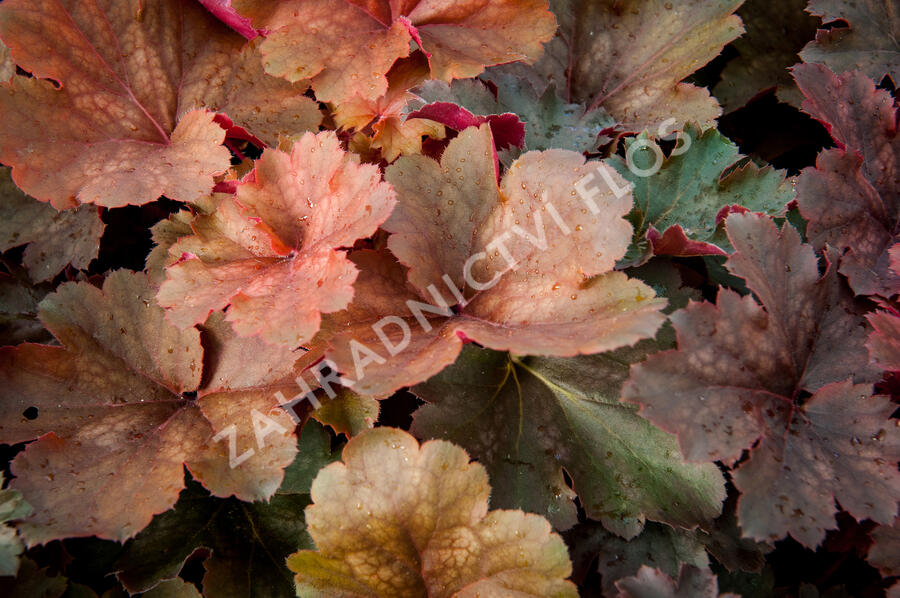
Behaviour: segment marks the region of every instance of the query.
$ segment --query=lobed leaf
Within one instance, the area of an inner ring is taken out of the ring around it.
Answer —
[[[600,142],[600,137],[603,132],[613,128],[617,123],[601,108],[586,111],[583,105],[567,103],[557,93],[555,86],[549,84],[540,95],[529,82],[510,73],[489,71],[482,77],[496,87],[495,95],[482,80],[470,81],[466,80],[454,81],[451,85],[438,81],[427,81],[418,89],[418,95],[428,102],[449,102],[458,104],[480,116],[497,119],[510,113],[517,115],[525,124],[524,148],[531,150],[563,149],[581,153],[595,150]],[[493,135],[499,137],[496,127]]]
[[[15,578],[11,577],[0,577],[0,592],[9,598],[60,598],[67,591],[67,579],[60,575],[51,575],[49,568],[40,568],[32,559],[24,558],[18,573]]]
[[[429,119],[443,124],[459,132],[470,127],[477,127],[486,122],[490,125],[497,149],[508,149],[514,146],[520,148],[524,145],[525,133],[524,125],[514,113],[507,113],[498,115],[478,116],[453,103],[447,102],[435,102],[427,105],[409,114],[409,118],[422,119]]]
[[[440,163],[422,156],[403,158],[387,169],[386,178],[397,190],[399,203],[383,228],[392,234],[387,247],[408,270],[408,274],[385,252],[361,254],[359,260],[366,262],[356,286],[356,301],[344,312],[336,314],[320,342],[327,346],[326,355],[363,395],[384,396],[401,387],[426,380],[454,361],[465,338],[488,347],[520,353],[565,356],[611,350],[653,335],[661,323],[664,304],[647,285],[610,270],[627,248],[631,227],[622,217],[631,207],[631,196],[622,190],[619,196],[602,182],[603,175],[623,185],[609,167],[601,163],[586,163],[581,155],[560,150],[528,153],[514,163],[498,187],[489,125],[466,129],[446,147]],[[586,176],[587,192],[593,206],[578,196],[576,185]],[[388,353],[374,349],[379,342]]]
[[[717,578],[709,569],[700,569],[691,565],[682,565],[677,581],[671,578],[660,570],[643,565],[635,576],[619,580],[615,585],[619,591],[618,598],[719,598],[739,598],[733,594],[719,594]]]
[[[269,598],[291,598],[295,596],[290,573],[285,567],[284,560],[299,544],[311,545],[306,535],[303,510],[310,502],[308,492],[278,492],[267,502],[245,503],[233,498],[213,498],[196,482],[188,482],[173,509],[159,515],[136,537],[128,541],[113,565],[118,578],[130,593],[163,590],[170,579],[176,580],[185,563],[191,556],[204,551],[208,553],[202,562],[205,570],[202,581],[205,596],[209,598],[224,598],[262,596]]]
[[[779,100],[799,107],[803,99],[790,74],[789,67],[799,62],[798,52],[815,36],[817,19],[806,12],[807,0],[784,0],[774,3],[763,0],[747,0],[737,12],[745,25],[746,33],[732,43],[739,56],[731,60],[722,72],[721,80],[712,91],[727,112],[732,112],[742,107],[756,97],[774,89]]]
[[[443,440],[418,444],[412,436],[398,429],[376,428],[350,439],[343,453],[343,462],[331,464],[320,471],[312,486],[313,504],[305,510],[309,531],[317,550],[302,550],[288,557],[288,567],[294,572],[299,596],[385,597],[398,598],[423,596],[467,598],[494,596],[577,597],[576,587],[565,579],[572,570],[563,541],[542,517],[517,511],[488,511],[489,484],[484,467],[470,462],[466,452]]]
[[[312,421],[303,427],[295,460],[285,470],[284,481],[268,502],[247,504],[233,498],[214,498],[197,483],[189,481],[173,509],[155,517],[148,527],[127,543],[114,564],[118,578],[130,592],[135,593],[166,585],[163,580],[176,578],[189,558],[205,551],[203,587],[208,598],[231,598],[235,596],[258,596],[291,598],[295,596],[293,580],[283,560],[300,545],[312,547],[306,532],[303,509],[310,504],[309,494],[312,481],[320,469],[341,456],[331,452],[329,434]]]
[[[819,249],[827,244],[842,249],[849,249],[849,255],[842,260],[841,269],[857,294],[882,294],[889,296],[900,281],[889,269],[887,250],[900,232],[900,187],[897,182],[900,169],[900,140],[897,136],[897,118],[893,98],[886,91],[876,89],[874,83],[859,72],[837,76],[822,65],[799,65],[794,68],[795,78],[805,98],[802,109],[826,125],[840,148],[823,151],[817,158],[816,168],[803,169],[797,184],[799,211],[809,221],[807,233],[812,244]]]
[[[371,235],[388,216],[395,203],[393,188],[382,180],[375,166],[358,164],[342,149],[335,133],[307,134],[295,143],[290,153],[268,149],[256,163],[254,171],[237,184],[236,195],[220,195],[213,213],[196,217],[191,224],[194,235],[181,238],[168,248],[169,255],[182,257],[167,268],[167,280],[161,285],[157,300],[169,311],[170,320],[183,329],[204,321],[211,312],[230,306],[226,316],[240,336],[260,335],[270,343],[296,346],[310,339],[319,329],[321,314],[342,310],[351,300],[357,271],[340,248],[351,246],[357,239]]]
[[[2,392],[0,438],[9,444],[38,438],[14,459],[11,468],[16,477],[13,483],[35,510],[18,528],[29,545],[64,537],[89,536],[121,540],[134,536],[155,515],[172,507],[183,484],[185,463],[216,496],[235,495],[245,500],[266,499],[274,493],[297,450],[291,418],[278,407],[275,391],[292,392],[290,350],[273,348],[260,341],[235,339],[226,323],[212,318],[205,331],[207,350],[202,349],[197,329],[180,330],[165,322],[163,311],[153,301],[154,292],[144,275],[118,271],[108,276],[101,290],[85,283],[65,284],[42,302],[40,318],[63,346],[26,344],[0,349],[0,375]],[[25,410],[35,408],[37,416],[29,419]]]
[[[695,125],[687,125],[679,135],[678,148],[664,160],[647,134],[643,134],[626,143],[631,160],[613,157],[609,162],[623,178],[632,184],[635,206],[628,217],[634,226],[634,250],[626,260],[633,262],[644,262],[654,253],[680,256],[701,255],[724,255],[731,247],[721,229],[722,214],[741,207],[754,211],[780,215],[794,198],[794,189],[784,173],[769,166],[761,168],[739,153],[737,146],[714,129],[700,131]],[[646,237],[650,242],[645,251],[639,251]]]
[[[19,492],[9,489],[2,489],[0,493],[0,576],[16,576],[19,569],[19,560],[24,550],[24,546],[15,529],[8,522],[28,516],[31,512],[31,507],[23,499]],[[0,473],[0,487],[5,481],[5,476]]]
[[[569,66],[565,75],[556,74],[555,81],[565,81],[572,98],[589,104],[590,108],[604,107],[627,131],[655,130],[663,123],[674,118],[675,128],[682,129],[685,122],[696,122],[705,128],[712,126],[721,113],[721,108],[705,89],[683,82],[686,77],[717,56],[723,47],[743,32],[740,19],[732,13],[741,5],[741,0],[688,0],[677,2],[658,0],[560,0],[557,4],[565,50],[564,61],[558,56],[551,57],[559,66]]]
[[[32,284],[23,268],[12,267],[9,275],[0,275],[0,345],[13,345],[23,342],[52,342],[52,335],[48,332],[38,318],[38,304],[53,288],[48,282],[37,285]]]
[[[0,251],[5,251],[13,247],[28,244],[23,257],[23,264],[28,269],[31,279],[37,283],[51,279],[69,264],[79,269],[86,269],[92,260],[97,257],[105,225],[101,220],[96,207],[84,206],[69,210],[59,211],[30,198],[19,190],[12,181],[6,167],[0,173]]]
[[[730,273],[743,278],[759,300],[721,288],[715,305],[696,302],[670,316],[678,335],[678,350],[660,353],[635,366],[623,391],[625,399],[642,405],[641,414],[676,435],[687,458],[694,461],[723,460],[732,464],[748,449],[750,458],[737,466],[733,481],[742,494],[738,506],[738,519],[746,537],[777,541],[786,532],[808,547],[817,545],[834,522],[835,500],[856,517],[883,521],[893,519],[900,479],[893,462],[900,448],[900,436],[888,419],[893,408],[884,397],[871,397],[871,384],[879,375],[867,362],[862,347],[867,333],[856,307],[843,288],[833,265],[820,278],[814,252],[787,223],[780,231],[770,219],[757,215],[732,214],[727,221],[728,235],[736,250],[727,263]]]
[[[877,365],[887,371],[900,371],[900,317],[896,313],[880,310],[867,315],[867,318],[873,329],[867,344],[872,360]]]
[[[811,14],[821,17],[823,25],[837,21],[843,21],[849,26],[821,29],[817,32],[815,41],[811,41],[799,54],[805,63],[821,63],[836,73],[858,71],[879,83],[886,74],[896,82],[900,80],[900,45],[898,41],[900,30],[900,4],[895,0],[860,0],[851,3],[834,0],[810,0],[808,10]]]
[[[712,521],[719,512],[724,495],[723,480],[714,466],[684,463],[673,437],[649,424],[630,406],[619,402],[619,390],[631,364],[658,348],[656,344],[647,340],[636,347],[605,354],[572,359],[528,358],[512,360],[506,355],[467,347],[456,363],[431,380],[412,389],[426,404],[415,413],[412,432],[421,437],[446,439],[461,445],[486,466],[493,482],[492,505],[497,508],[520,508],[546,516],[562,530],[575,524],[575,493],[589,517],[601,521],[606,528],[627,539],[638,535],[647,519],[687,528]],[[565,484],[563,469],[571,477],[574,493]]]
[[[428,136],[434,139],[443,139],[446,132],[440,123],[424,118],[409,118],[406,112],[408,104],[417,97],[410,90],[428,76],[427,60],[421,52],[417,52],[412,57],[398,61],[387,74],[388,85],[386,93],[375,100],[357,96],[336,106],[334,113],[335,124],[344,129],[361,131],[371,124],[372,134],[372,147],[381,150],[382,157],[388,162],[392,162],[400,155],[412,155],[422,153],[422,136]]]
[[[896,520],[891,524],[878,526],[872,533],[873,542],[868,554],[868,562],[879,569],[884,576],[894,576],[900,574],[900,527],[900,521]]]
[[[212,190],[214,176],[227,170],[230,153],[221,145],[226,133],[206,110],[228,110],[232,121],[271,142],[280,133],[294,133],[321,121],[314,101],[302,96],[303,89],[262,73],[255,45],[242,50],[244,39],[226,27],[195,2],[118,0],[11,0],[0,5],[0,37],[11,49],[14,63],[35,76],[15,75],[0,95],[0,120],[7,124],[0,133],[0,161],[13,167],[12,178],[25,193],[61,208],[89,202],[109,207],[147,203],[162,195],[181,201],[195,201]]]
[[[341,104],[358,95],[364,100],[373,100],[385,94],[389,86],[385,76],[395,61],[410,54],[410,45],[412,41],[428,55],[431,76],[445,81],[476,76],[487,66],[519,60],[534,61],[542,52],[541,44],[552,37],[557,24],[545,0],[499,0],[494,2],[473,4],[456,0],[389,2],[385,0],[327,0],[316,2],[291,0],[274,4],[259,0],[234,0],[233,5],[238,13],[249,18],[254,26],[269,31],[261,47],[266,71],[293,81],[309,79],[319,100]]]
[[[311,413],[311,417],[323,424],[328,425],[338,434],[345,434],[348,438],[356,435],[365,430],[373,427],[378,419],[380,410],[380,403],[372,397],[360,395],[346,388],[342,388],[337,391],[335,398],[321,398],[321,406]]]
[[[643,564],[651,563],[668,576],[677,576],[682,564],[689,564],[699,568],[709,567],[709,562],[700,532],[673,528],[667,525],[648,522],[644,530],[636,537],[630,540],[625,540],[612,534],[596,522],[588,521],[580,524],[564,535],[570,546],[570,553],[578,569],[579,559],[585,568],[593,565],[600,574],[603,596],[616,596],[615,581],[635,575]]]

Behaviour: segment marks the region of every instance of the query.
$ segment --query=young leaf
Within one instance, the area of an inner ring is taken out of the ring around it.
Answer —
[[[884,521],[893,519],[900,482],[895,463],[900,453],[900,435],[888,419],[893,408],[885,397],[871,397],[871,384],[879,375],[866,361],[864,323],[833,266],[820,278],[815,254],[788,223],[779,231],[769,217],[733,214],[727,220],[728,235],[737,252],[726,262],[730,273],[743,278],[759,300],[720,288],[716,305],[696,302],[670,316],[678,335],[678,349],[653,355],[645,363],[633,366],[623,396],[642,405],[641,414],[677,436],[687,459],[735,461],[749,448],[750,458],[738,466],[733,480],[741,493],[737,516],[746,537],[777,541],[787,532],[806,546],[816,546],[834,524],[835,500],[856,517]]]
[[[321,314],[343,310],[351,299],[357,271],[341,249],[373,233],[389,215],[395,203],[393,188],[382,180],[376,167],[357,163],[341,149],[337,136],[329,131],[317,134],[308,133],[295,143],[290,154],[274,149],[265,150],[252,173],[238,184],[235,196],[221,195],[212,214],[198,216],[191,224],[194,234],[177,240],[169,249],[169,255],[182,257],[167,269],[167,280],[160,288],[158,300],[168,310],[171,321],[183,328],[203,322],[211,312],[230,305],[227,317],[241,336],[258,334],[271,343],[295,347],[311,338],[319,329]]]
[[[663,320],[664,300],[656,299],[651,288],[611,269],[624,253],[631,235],[631,226],[621,217],[631,208],[631,195],[619,187],[619,195],[602,181],[604,176],[621,187],[623,183],[606,164],[585,161],[581,155],[560,150],[528,153],[514,163],[498,187],[489,125],[464,130],[444,151],[440,163],[422,156],[404,157],[387,169],[386,178],[396,187],[400,201],[383,228],[392,233],[387,245],[400,262],[409,267],[408,276],[385,254],[362,256],[374,273],[357,281],[357,304],[335,317],[337,336],[330,339],[329,357],[347,377],[357,382],[355,392],[382,397],[401,387],[425,380],[454,361],[465,338],[495,349],[520,353],[566,356],[614,349],[653,335]],[[389,353],[388,357],[372,348],[380,343]],[[586,189],[583,197],[575,190],[580,183]]]
[[[834,27],[817,31],[816,40],[809,43],[799,54],[805,63],[822,63],[834,72],[859,71],[879,83],[886,74],[896,83],[900,82],[900,44],[897,39],[900,28],[900,16],[896,0],[858,0],[854,2],[845,2],[837,0],[810,0],[808,10],[811,14],[821,17],[823,25],[840,20],[845,21],[850,27]]]
[[[735,111],[757,96],[775,88],[778,99],[799,107],[803,99],[790,74],[789,67],[799,62],[798,52],[814,37],[818,20],[806,12],[807,0],[781,0],[775,3],[764,0],[748,0],[737,10],[746,28],[746,33],[734,41],[733,45],[740,55],[730,61],[722,72],[721,80],[712,91],[727,113]]]
[[[288,566],[294,573],[299,597],[341,596],[345,598],[412,598],[426,595],[445,598],[474,598],[478,596],[531,596],[545,598],[576,598],[575,586],[565,579],[572,572],[565,545],[542,517],[517,511],[487,511],[490,488],[485,470],[456,445],[438,440],[419,445],[413,437],[398,429],[376,428],[351,439],[343,450],[343,462],[331,464],[320,471],[312,486],[313,504],[306,509],[306,521],[317,550],[302,550],[288,557]]]
[[[436,102],[427,105],[409,114],[409,119],[430,119],[447,126],[456,131],[460,131],[486,123],[490,125],[497,149],[508,149],[512,147],[520,148],[524,146],[525,132],[524,124],[519,120],[518,116],[512,113],[496,114],[485,116],[478,116],[454,103],[446,102]]]
[[[617,534],[630,539],[638,534],[647,518],[686,528],[713,521],[725,496],[722,476],[713,465],[684,464],[674,438],[638,416],[634,407],[619,402],[619,390],[631,364],[659,347],[648,340],[636,347],[605,354],[571,359],[525,358],[513,361],[505,354],[466,347],[457,363],[412,391],[428,403],[415,413],[412,431],[420,437],[446,439],[460,444],[486,466],[493,482],[492,505],[497,508],[518,508],[546,515],[560,529],[575,523],[574,496],[564,481],[563,468],[569,475],[587,515]]]
[[[397,62],[387,75],[388,89],[384,95],[376,99],[368,99],[359,96],[338,105],[334,111],[335,124],[344,129],[362,130],[371,123],[372,127],[372,147],[381,150],[382,156],[387,162],[392,162],[400,155],[412,155],[421,153],[423,135],[436,139],[444,139],[445,131],[442,125],[426,118],[407,118],[406,107],[416,96],[408,90],[422,82],[428,75],[427,61],[419,51],[414,56]]]
[[[146,3],[112,0],[8,0],[0,5],[0,37],[10,47],[15,63],[35,77],[15,76],[0,96],[0,119],[6,124],[0,132],[0,161],[13,167],[13,179],[27,194],[62,208],[90,202],[109,207],[148,203],[161,195],[192,202],[212,190],[214,176],[228,169],[229,153],[221,144],[226,134],[209,113],[195,108],[227,109],[233,122],[270,141],[282,125],[292,133],[320,121],[314,101],[301,96],[303,89],[262,73],[255,45],[241,51],[244,41],[195,2],[162,0]]]
[[[619,591],[618,598],[719,598],[718,585],[715,575],[708,569],[700,569],[691,565],[682,565],[677,581],[671,578],[662,571],[643,565],[635,576],[618,580],[615,585]],[[741,598],[733,594],[723,594],[721,598]]]
[[[34,508],[34,514],[18,526],[29,545],[58,538],[89,535],[120,540],[134,536],[156,514],[172,507],[183,484],[185,463],[214,494],[258,501],[272,495],[297,451],[291,418],[279,408],[275,392],[292,393],[292,352],[267,345],[258,339],[235,339],[228,324],[212,318],[205,331],[208,347],[205,358],[197,329],[181,331],[166,322],[145,276],[117,270],[106,279],[102,290],[85,283],[65,284],[41,303],[41,320],[64,346],[24,345],[0,349],[0,442],[14,443],[39,438],[13,459],[14,486]],[[24,413],[31,406],[38,416],[29,420]],[[187,395],[199,389],[197,400]]]
[[[808,220],[807,234],[812,244],[818,248],[830,245],[850,252],[842,261],[841,269],[857,294],[881,294],[890,297],[893,288],[900,285],[900,279],[889,270],[889,259],[886,251],[900,231],[900,189],[897,176],[900,140],[897,136],[896,111],[893,98],[887,91],[876,89],[873,82],[857,71],[837,76],[823,66],[808,64],[794,67],[794,75],[804,96],[803,110],[824,124],[829,130],[840,148],[823,151],[817,158],[816,168],[806,168],[799,177],[797,187],[800,213]]]
[[[609,162],[633,187],[635,206],[629,217],[634,227],[634,244],[639,247],[644,237],[649,238],[653,253],[676,255],[724,255],[730,247],[725,236],[718,231],[722,210],[734,205],[775,215],[783,213],[786,205],[794,199],[794,191],[784,172],[768,166],[761,169],[748,159],[739,154],[738,147],[713,128],[702,132],[693,125],[687,125],[681,135],[680,148],[663,161],[661,156],[644,144],[653,143],[645,133],[628,143],[629,150],[637,143],[641,153],[631,149],[631,161],[614,156]],[[650,254],[631,259],[640,262],[650,258]],[[648,175],[653,166],[660,166],[658,171]]]
[[[322,0],[315,2],[289,0],[276,4],[261,0],[234,0],[233,5],[239,14],[249,17],[254,27],[269,31],[261,47],[266,71],[293,81],[309,78],[319,100],[341,104],[356,95],[371,101],[385,94],[389,85],[385,75],[397,59],[408,56],[412,40],[428,55],[431,76],[445,81],[476,76],[487,66],[519,60],[534,61],[543,52],[541,43],[551,39],[557,24],[545,0],[502,0],[474,5],[448,0],[433,2],[412,1],[401,4],[384,0]]]
[[[340,388],[334,398],[321,398],[321,406],[311,413],[311,417],[320,422],[331,427],[337,433],[352,437],[367,429],[372,428],[378,419],[381,404],[373,398],[357,394],[347,388]]]
[[[0,251],[5,251],[13,247],[28,244],[23,257],[23,262],[34,282],[41,282],[51,279],[69,264],[79,269],[85,269],[98,254],[100,240],[105,227],[99,216],[97,207],[85,206],[74,209],[61,211],[32,199],[20,191],[11,180],[8,167],[0,170]]]
[[[743,32],[740,19],[732,13],[740,6],[742,0],[686,0],[675,2],[660,0],[560,0],[557,12],[568,52],[568,87],[575,99],[588,103],[590,108],[604,107],[628,131],[652,130],[672,118],[678,130],[687,122],[697,122],[704,128],[713,126],[722,109],[706,90],[681,81],[717,56],[723,47]]]

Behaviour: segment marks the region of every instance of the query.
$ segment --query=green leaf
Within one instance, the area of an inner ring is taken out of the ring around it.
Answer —
[[[634,227],[633,245],[643,243],[650,226],[662,233],[672,226],[680,226],[690,240],[714,244],[727,252],[731,247],[716,218],[723,206],[739,205],[755,212],[781,214],[795,195],[791,180],[785,178],[785,173],[768,166],[760,168],[739,153],[737,146],[713,128],[702,132],[694,125],[687,125],[676,148],[664,161],[646,132],[626,144],[629,150],[634,143],[640,143],[639,149],[633,150],[630,162],[616,156],[608,161],[633,187],[635,206],[629,217]],[[651,170],[655,164],[659,165],[659,170],[648,176],[643,172]]]
[[[277,494],[308,494],[313,480],[320,469],[326,465],[340,458],[340,451],[331,451],[331,437],[325,428],[316,421],[308,421],[302,428],[298,445],[298,454],[293,463],[284,470],[284,479]]]
[[[640,532],[646,518],[689,528],[717,516],[724,496],[723,480],[716,466],[684,464],[674,437],[656,428],[636,414],[635,408],[619,402],[619,392],[631,364],[659,347],[654,341],[644,341],[633,347],[609,353],[571,358],[510,358],[507,354],[467,347],[455,364],[425,383],[414,387],[414,392],[429,403],[416,412],[412,430],[419,437],[448,439],[463,446],[488,469],[493,485],[492,504],[493,508],[519,508],[544,515],[560,529],[575,524],[574,494],[565,483],[563,469],[571,476],[575,489],[589,517],[600,520],[610,530],[629,539]]]

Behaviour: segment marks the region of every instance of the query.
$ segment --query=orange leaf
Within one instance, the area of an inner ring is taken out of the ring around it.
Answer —
[[[217,209],[212,214],[198,216],[191,225],[194,235],[182,238],[169,249],[170,256],[183,256],[169,267],[158,296],[161,305],[169,309],[171,321],[184,328],[203,322],[209,314],[230,304],[228,319],[241,336],[259,334],[271,343],[296,346],[311,338],[319,329],[320,314],[342,310],[351,300],[357,271],[340,248],[351,246],[358,239],[371,235],[389,215],[395,203],[393,188],[382,180],[376,166],[357,164],[340,146],[337,136],[332,132],[308,133],[295,143],[290,154],[269,148],[256,163],[256,170],[238,184],[235,196],[220,195]]]
[[[425,595],[437,598],[509,597],[576,598],[576,587],[565,579],[572,571],[565,544],[541,516],[510,510],[488,511],[489,483],[483,466],[470,462],[464,450],[446,441],[429,441],[420,446],[410,434],[393,428],[379,428],[364,432],[349,441],[343,452],[343,462],[334,463],[321,470],[313,483],[311,493],[314,503],[305,510],[308,529],[319,550],[302,550],[288,557],[288,567],[296,573],[298,595],[313,597],[340,596],[344,598],[417,598]]]
[[[385,75],[397,59],[409,55],[412,40],[429,55],[432,76],[446,81],[476,76],[487,66],[521,60],[532,62],[542,54],[542,43],[551,39],[557,24],[545,0],[498,0],[476,3],[454,0],[390,2],[386,0],[290,0],[274,3],[264,0],[235,0],[232,5],[240,14],[250,18],[254,27],[269,30],[262,47],[266,72],[292,80],[310,79],[318,100],[341,103],[357,94],[370,101],[384,95],[389,86]]]
[[[302,96],[304,88],[264,74],[255,44],[241,51],[245,41],[196,3],[168,0],[145,2],[110,0],[10,0],[0,4],[0,37],[10,47],[15,63],[35,76],[14,76],[0,95],[0,162],[13,166],[13,180],[27,193],[58,208],[93,202],[108,207],[147,203],[163,195],[182,201],[194,201],[211,191],[215,176],[229,168],[229,152],[221,145],[226,131],[213,121],[214,114],[196,109],[227,110],[233,122],[270,143],[281,133],[295,133],[318,125],[319,117],[315,102]]]
[[[358,383],[354,391],[381,397],[403,386],[424,381],[454,361],[464,341],[470,339],[490,348],[520,353],[566,356],[612,350],[654,335],[664,318],[659,312],[665,304],[647,285],[612,270],[616,261],[624,255],[631,237],[631,225],[623,218],[633,206],[630,191],[621,191],[619,196],[603,184],[603,176],[623,187],[625,182],[604,162],[586,162],[580,154],[563,150],[527,153],[511,165],[501,184],[497,184],[489,124],[465,130],[447,146],[440,163],[423,156],[403,157],[387,170],[386,177],[397,189],[399,204],[383,228],[392,233],[387,246],[408,270],[408,285],[402,268],[389,254],[358,253],[361,270],[354,302],[346,311],[334,315],[327,329],[333,334],[327,356],[337,364],[339,370]],[[575,189],[584,182],[589,202]],[[388,324],[378,326],[381,318],[395,316]]]
[[[181,331],[164,321],[164,312],[153,301],[153,291],[144,275],[119,270],[107,277],[102,290],[85,283],[67,283],[41,303],[40,319],[64,346],[26,344],[0,349],[0,442],[15,443],[38,438],[13,460],[14,484],[35,511],[20,524],[20,532],[30,545],[66,537],[95,535],[120,541],[136,535],[156,514],[173,507],[184,484],[184,464],[216,497],[233,495],[249,501],[272,497],[298,450],[291,417],[279,408],[275,393],[292,391],[292,352],[254,339],[237,339],[222,319],[210,318],[203,350],[197,329]],[[37,412],[31,420],[22,414],[31,407]]]

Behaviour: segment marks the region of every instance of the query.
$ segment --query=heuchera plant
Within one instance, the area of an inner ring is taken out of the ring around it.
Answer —
[[[900,430],[900,147],[895,83],[900,75],[900,6],[896,1],[634,0],[2,0],[0,9],[0,306],[0,596],[24,597],[574,598],[900,596]]]

